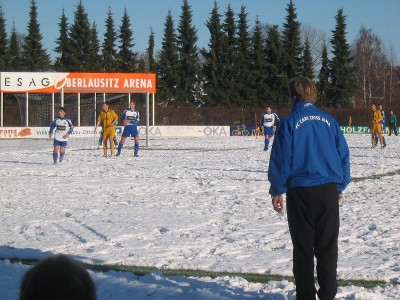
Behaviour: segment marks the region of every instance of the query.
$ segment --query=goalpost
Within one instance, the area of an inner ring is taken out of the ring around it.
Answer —
[[[140,103],[144,103],[146,122],[146,147],[149,143],[150,94],[152,94],[153,109],[152,113],[154,125],[156,78],[155,73],[51,73],[29,72],[0,72],[0,127],[4,127],[5,123],[4,101],[6,97],[7,102],[17,101],[12,112],[8,111],[6,115],[14,119],[14,127],[47,127],[55,118],[58,106],[64,106],[75,127],[86,126],[95,126],[97,122],[97,117],[101,109],[101,104],[107,102],[120,116],[129,106],[129,102],[133,99]],[[15,120],[18,115],[21,120]]]

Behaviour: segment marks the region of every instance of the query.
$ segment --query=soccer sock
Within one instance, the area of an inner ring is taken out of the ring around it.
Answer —
[[[115,146],[114,147],[114,142],[112,141],[111,140],[110,145],[111,155],[113,155]]]
[[[107,141],[104,142],[103,140],[103,152],[104,156],[107,156]]]
[[[63,161],[64,156],[65,152],[61,152],[60,150],[60,162]]]
[[[375,143],[377,146],[379,138],[378,136],[375,136]]]
[[[265,149],[268,149],[269,145],[269,139],[265,139]]]
[[[56,164],[58,157],[58,153],[57,152],[53,152],[53,160]]]
[[[134,150],[134,156],[137,156],[138,155],[139,147],[139,143],[135,143]]]
[[[120,154],[123,147],[123,144],[120,142],[118,146],[118,154]]]

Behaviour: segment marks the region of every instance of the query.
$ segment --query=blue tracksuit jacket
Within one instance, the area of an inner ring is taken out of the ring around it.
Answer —
[[[348,146],[343,134],[338,124],[334,118],[328,114],[316,108],[314,104],[302,102],[296,102],[293,108],[293,112],[280,123],[272,149],[269,165],[268,176],[271,185],[269,192],[272,195],[280,195],[286,193],[288,189],[298,187],[306,187],[319,185],[327,183],[336,183],[340,194],[350,182],[350,163]]]

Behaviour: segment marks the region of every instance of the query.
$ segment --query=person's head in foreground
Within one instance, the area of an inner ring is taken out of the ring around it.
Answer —
[[[96,287],[88,271],[78,262],[64,255],[57,255],[43,260],[34,266],[24,274],[21,282],[19,300],[96,300]]]
[[[289,92],[291,99],[295,102],[299,101],[303,101],[307,103],[315,103],[315,102],[317,98],[317,89],[315,83],[310,79],[306,77],[298,77],[291,79],[289,82]]]

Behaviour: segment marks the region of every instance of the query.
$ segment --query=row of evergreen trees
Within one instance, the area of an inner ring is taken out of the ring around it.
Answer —
[[[104,39],[101,45],[98,36],[96,23],[90,24],[85,8],[80,0],[74,15],[74,21],[70,25],[63,10],[59,25],[59,34],[54,50],[57,54],[55,62],[51,64],[49,56],[41,43],[42,37],[37,19],[37,6],[35,0],[30,1],[30,18],[27,35],[20,42],[14,25],[9,40],[6,33],[4,13],[0,10],[0,69],[11,71],[47,71],[51,70],[85,72],[156,72],[158,80],[157,85],[157,98],[165,105],[228,106],[228,105],[258,107],[267,103],[282,106],[288,105],[287,84],[290,78],[301,75],[315,79],[319,86],[320,98],[325,105],[348,106],[355,84],[349,45],[346,40],[346,19],[342,9],[338,10],[335,27],[330,42],[332,59],[328,59],[328,44],[323,44],[319,71],[315,73],[310,40],[301,41],[301,24],[297,20],[297,14],[293,0],[289,2],[286,9],[287,15],[281,31],[277,25],[263,26],[261,21],[257,19],[253,28],[249,30],[246,7],[242,6],[237,16],[229,4],[223,16],[219,12],[219,8],[216,0],[206,24],[210,33],[208,48],[198,49],[197,44],[197,30],[192,23],[192,10],[187,0],[183,0],[179,22],[176,28],[171,12],[168,12],[165,22],[161,50],[155,55],[154,42],[154,33],[151,29],[146,53],[140,54],[134,51],[134,40],[129,14],[125,8],[120,25],[117,31],[110,7],[107,15]]]

